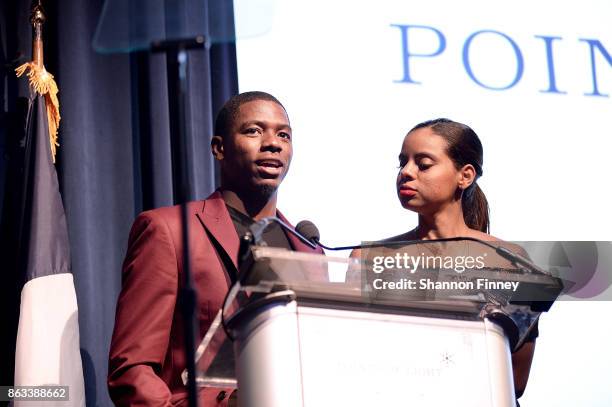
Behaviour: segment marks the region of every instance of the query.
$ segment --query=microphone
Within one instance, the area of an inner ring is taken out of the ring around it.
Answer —
[[[318,229],[314,223],[308,220],[303,220],[298,223],[295,228],[296,232],[297,232],[303,236],[308,240],[314,244],[319,245],[320,233]]]
[[[239,271],[237,280],[238,286],[243,283],[249,275],[249,270],[253,263],[251,247],[254,245],[265,245],[263,238],[263,233],[271,224],[276,223],[287,232],[295,236],[301,241],[313,249],[317,248],[317,244],[302,235],[299,231],[295,230],[277,217],[266,217],[249,226],[248,230],[244,235],[240,237],[240,241],[238,257]]]
[[[316,249],[316,244],[312,240],[307,238],[301,233],[297,229],[295,230],[278,218],[276,217],[268,217],[262,219],[249,227],[249,230],[251,234],[253,239],[253,243],[258,244],[262,243],[262,237],[264,232],[272,223],[276,223],[280,225],[284,230],[295,236],[304,243],[313,249]],[[248,239],[248,236],[244,236],[245,239]]]

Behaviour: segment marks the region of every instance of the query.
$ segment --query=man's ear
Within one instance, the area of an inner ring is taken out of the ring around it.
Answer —
[[[471,184],[475,182],[476,176],[476,171],[473,165],[467,164],[460,169],[459,174],[459,180],[458,187],[463,190],[467,189]]]
[[[216,159],[220,161],[224,159],[224,153],[223,138],[219,136],[213,136],[211,140],[211,151],[213,155]]]

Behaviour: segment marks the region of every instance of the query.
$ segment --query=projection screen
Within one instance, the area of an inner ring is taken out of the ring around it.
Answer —
[[[491,234],[506,240],[612,240],[610,138],[612,134],[612,2],[603,0],[518,2],[430,0],[426,2],[408,1],[311,1],[235,0],[239,91],[262,90],[273,94],[285,104],[293,129],[294,157],[288,177],[279,192],[279,207],[293,222],[308,218],[320,228],[322,241],[331,246],[384,238],[407,231],[416,225],[417,216],[400,207],[395,190],[398,156],[404,135],[412,126],[427,119],[446,117],[472,126],[484,145],[484,174],[479,182],[491,206]],[[559,302],[542,319],[529,384],[521,402],[523,406],[608,406],[611,402],[612,353],[606,348],[612,329],[608,322],[611,302],[581,301]]]

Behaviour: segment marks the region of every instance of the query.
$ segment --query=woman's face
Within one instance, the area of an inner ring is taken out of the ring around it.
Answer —
[[[461,177],[461,173],[456,167],[447,153],[447,142],[440,136],[432,132],[431,128],[421,128],[411,132],[405,137],[399,157],[399,170],[397,178],[397,191],[399,199],[403,207],[421,214],[432,214],[459,199],[457,191]]]

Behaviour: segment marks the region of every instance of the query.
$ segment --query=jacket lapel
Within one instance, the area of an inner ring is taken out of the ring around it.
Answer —
[[[223,249],[231,260],[237,270],[237,261],[239,246],[239,239],[232,221],[226,208],[225,203],[220,192],[216,191],[204,201],[202,211],[199,217],[207,230]]]

